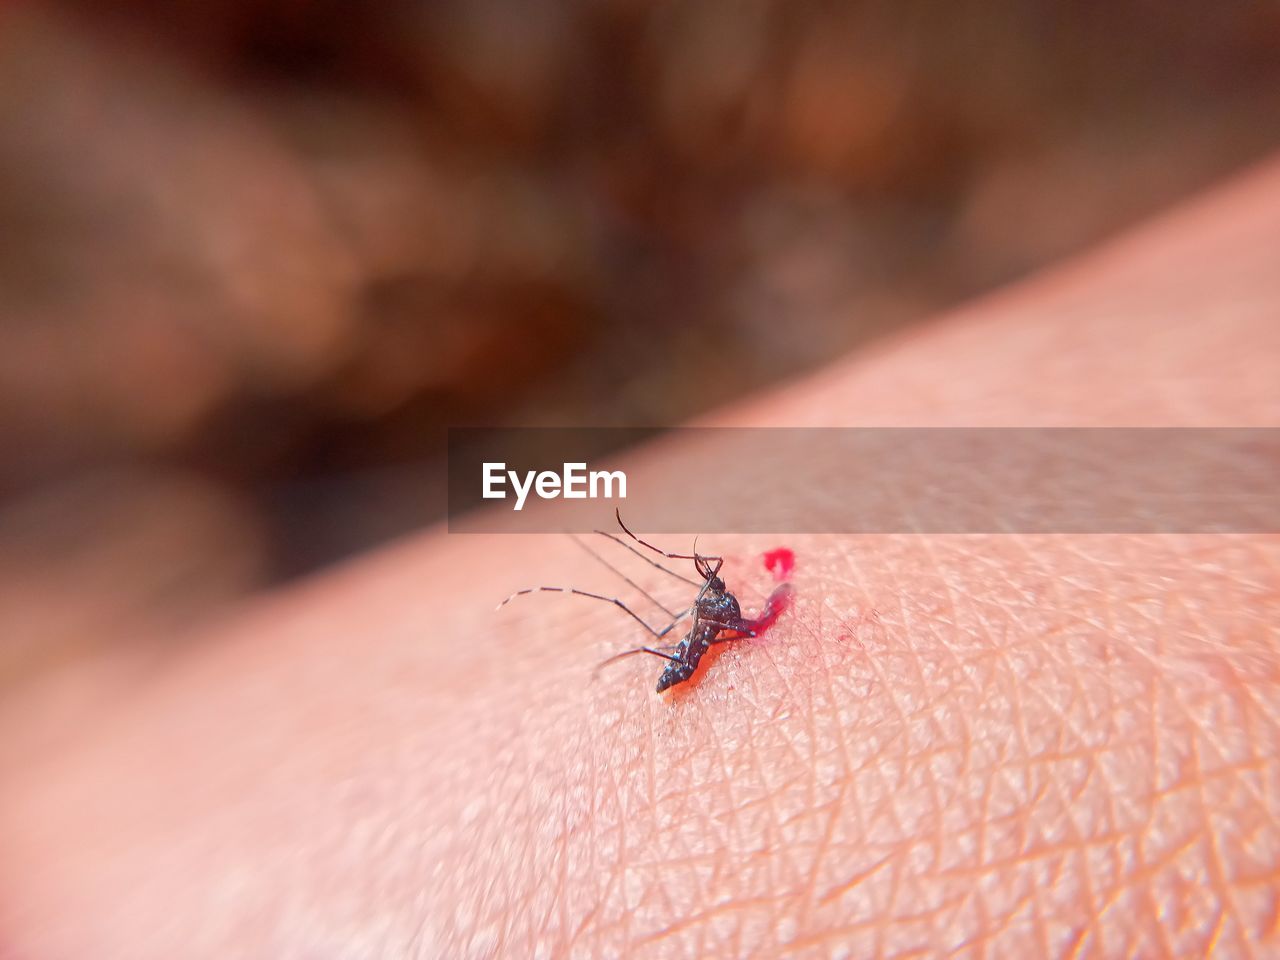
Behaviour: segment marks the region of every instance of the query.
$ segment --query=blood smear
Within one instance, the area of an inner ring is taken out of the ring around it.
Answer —
[[[788,548],[782,547],[765,552],[762,557],[765,568],[770,571],[776,582],[786,581],[794,571],[795,559],[793,551]]]
[[[782,613],[790,606],[794,592],[791,583],[783,583],[774,589],[767,601],[764,609],[755,622],[755,628],[758,634],[770,628]]]

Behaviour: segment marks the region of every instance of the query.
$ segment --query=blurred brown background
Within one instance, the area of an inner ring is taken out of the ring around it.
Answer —
[[[314,569],[441,516],[443,427],[451,423],[666,425],[790,375],[1087,245],[1267,152],[1280,140],[1280,5],[1183,2],[810,3],[793,0],[704,0],[696,3],[398,0],[73,0],[0,5],[0,696],[47,667],[131,640],[142,661],[164,650],[164,638],[252,590]]]

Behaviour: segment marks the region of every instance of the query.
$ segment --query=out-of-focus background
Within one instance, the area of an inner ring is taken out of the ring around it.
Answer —
[[[442,515],[444,428],[451,423],[663,426],[817,365],[1089,244],[1272,150],[1280,140],[1280,5],[1183,2],[818,3],[801,0],[707,0],[676,4],[527,0],[70,0],[0,5],[0,702],[34,677],[111,649],[113,662],[152,663],[179,632],[254,590],[312,571]],[[87,690],[69,682],[60,696],[78,703]]]

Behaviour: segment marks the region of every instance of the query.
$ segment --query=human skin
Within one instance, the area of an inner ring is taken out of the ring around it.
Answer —
[[[637,639],[626,618],[604,605],[546,594],[494,612],[494,600],[535,581],[605,586],[599,566],[570,543],[551,537],[451,536],[437,529],[259,602],[216,629],[67,748],[5,775],[0,802],[0,955],[7,958],[745,956],[1259,956],[1278,948],[1280,540],[1270,535],[716,536],[730,586],[753,613],[773,584],[758,555],[781,542],[795,551],[797,603],[764,638],[720,649],[693,682],[661,698],[652,691],[661,663],[635,657],[590,680],[593,663]],[[715,423],[789,425],[1276,425],[1280,420],[1280,165],[1274,164],[1088,256],[715,418]],[[794,489],[781,462],[753,495],[788,498],[817,518],[832,490]],[[678,469],[678,453],[659,445],[634,452],[636,465]],[[873,478],[909,489],[910,477]]]

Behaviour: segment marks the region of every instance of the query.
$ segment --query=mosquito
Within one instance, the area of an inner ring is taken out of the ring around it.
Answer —
[[[520,590],[503,600],[499,608],[518,596],[541,592],[569,593],[614,604],[641,625],[657,641],[663,640],[684,618],[692,615],[692,622],[683,639],[673,646],[640,645],[607,658],[597,668],[633,655],[648,654],[668,661],[655,689],[660,692],[691,678],[710,645],[755,637],[771,626],[788,605],[792,594],[791,584],[783,583],[773,591],[760,615],[755,619],[743,618],[739,602],[719,576],[724,557],[698,554],[695,546],[692,555],[667,552],[640,538],[629,529],[615,509],[615,517],[623,533],[637,544],[667,559],[691,560],[700,581],[695,581],[667,568],[613,534],[598,530],[594,532],[616,542],[666,573],[699,588],[695,600],[681,611],[671,611],[583,542],[578,543],[631,586],[666,612],[672,619],[661,630],[652,626],[619,599],[570,587],[542,586]]]

